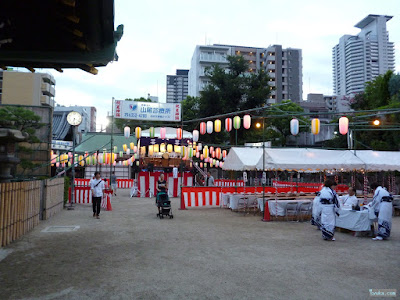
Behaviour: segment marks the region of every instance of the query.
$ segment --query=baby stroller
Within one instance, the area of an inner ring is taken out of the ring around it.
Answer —
[[[158,214],[157,212],[157,217],[161,218],[160,219],[164,218],[164,216],[169,216],[170,219],[174,217],[173,216],[170,201],[167,193],[165,192],[160,192],[158,193],[157,194],[156,200],[156,204],[160,209]]]

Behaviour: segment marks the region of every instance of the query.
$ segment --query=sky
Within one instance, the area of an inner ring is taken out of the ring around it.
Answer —
[[[274,44],[280,44],[285,48],[301,48],[303,56],[303,100],[310,93],[322,93],[329,96],[333,93],[332,80],[332,49],[344,34],[356,35],[360,30],[353,26],[369,14],[392,15],[393,19],[387,22],[390,42],[395,42],[396,72],[400,72],[400,0],[337,0],[333,1],[309,0],[283,0],[279,1],[261,0],[238,1],[234,0],[204,0],[200,1],[188,0],[159,0],[147,1],[115,0],[115,28],[120,24],[124,24],[124,34],[117,47],[118,61],[99,68],[99,75],[93,75],[80,70],[66,70],[62,73],[50,71],[56,77],[56,103],[67,106],[74,105],[93,106],[97,108],[97,127],[105,123],[107,114],[111,109],[111,97],[118,99],[145,97],[149,94],[159,97],[160,102],[166,102],[166,75],[173,75],[177,69],[189,69],[195,46],[214,43],[258,47],[267,47]]]

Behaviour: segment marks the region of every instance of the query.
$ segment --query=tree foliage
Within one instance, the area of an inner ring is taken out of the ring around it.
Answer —
[[[33,111],[17,106],[4,106],[0,108],[0,127],[14,129],[19,130],[26,135],[29,142],[40,142],[34,135],[37,129],[39,129],[45,125],[41,121],[41,117],[37,116]]]
[[[356,111],[395,108],[400,108],[400,75],[392,73],[394,71],[389,71],[384,74],[377,77],[372,81],[367,83],[364,92],[356,95],[350,107]],[[356,130],[357,149],[390,150],[400,150],[400,136],[398,131],[386,131],[384,130],[374,131]],[[362,113],[357,113],[356,121],[366,121],[370,125],[373,119],[378,118],[381,122],[381,126],[400,126],[400,113],[384,114],[386,115]],[[327,143],[327,145],[339,147],[344,145],[344,137],[338,137]]]

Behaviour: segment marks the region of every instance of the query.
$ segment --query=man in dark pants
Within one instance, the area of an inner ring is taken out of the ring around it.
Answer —
[[[92,193],[93,214],[93,217],[95,217],[98,219],[100,219],[99,215],[100,213],[101,202],[105,188],[105,184],[103,180],[101,179],[100,172],[96,171],[94,174],[95,178],[90,181],[90,186]]]

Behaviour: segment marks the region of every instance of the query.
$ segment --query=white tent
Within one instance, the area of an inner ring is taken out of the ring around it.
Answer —
[[[262,149],[258,148],[244,148],[234,147],[230,149],[228,154],[225,160],[223,165],[223,169],[228,170],[235,170],[239,171],[250,170],[256,170],[257,166],[261,158],[262,161]]]
[[[383,151],[361,150],[356,150],[355,155],[363,161],[366,165],[365,169],[368,171],[400,171],[400,152],[390,151]]]
[[[265,170],[282,170],[305,171],[314,171],[335,170],[346,171],[359,170],[363,169],[369,171],[389,171],[400,170],[400,152],[390,152],[362,150],[354,152],[349,150],[329,150],[306,148],[266,148],[264,155],[264,164]],[[240,171],[247,170],[263,170],[262,148],[246,148],[232,147],[225,160],[223,167],[226,170],[236,170]]]
[[[338,170],[349,171],[366,168],[364,162],[349,151],[343,150],[329,150],[306,148],[267,148],[265,151],[265,170],[278,170],[301,171],[311,171]],[[262,159],[260,164],[256,167],[262,171]]]

